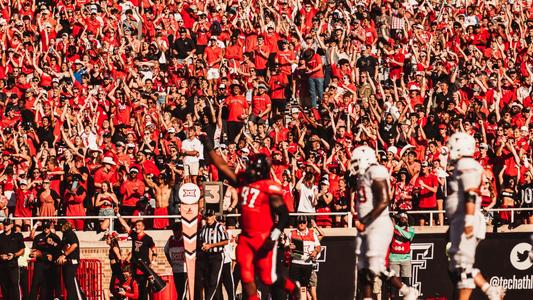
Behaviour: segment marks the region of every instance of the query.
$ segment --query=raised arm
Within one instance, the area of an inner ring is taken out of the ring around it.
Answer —
[[[238,185],[237,184],[237,175],[233,172],[224,159],[213,150],[213,146],[212,141],[210,141],[206,135],[201,135],[200,140],[204,146],[204,149],[215,166],[230,179],[230,183],[234,186]]]

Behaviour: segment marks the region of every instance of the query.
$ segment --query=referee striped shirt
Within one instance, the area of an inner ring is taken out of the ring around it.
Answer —
[[[228,234],[224,226],[217,222],[216,222],[211,225],[204,225],[201,230],[199,236],[201,246],[204,243],[210,244],[214,244],[222,242],[228,240],[229,238]],[[205,252],[209,254],[218,253],[224,253],[224,246],[220,246],[211,248]]]

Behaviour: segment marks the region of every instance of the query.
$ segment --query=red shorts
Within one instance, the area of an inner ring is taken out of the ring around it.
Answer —
[[[157,218],[153,220],[153,228],[156,229],[163,229],[169,226],[169,219],[167,218]],[[154,214],[155,216],[168,215],[168,208],[166,207],[162,208],[155,208],[154,210]]]
[[[237,262],[241,269],[241,279],[243,283],[250,283],[255,281],[255,271],[260,279],[265,285],[272,285],[277,279],[276,269],[277,243],[275,244],[273,249],[267,252],[260,250],[264,243],[267,237],[258,236],[254,237],[251,237],[240,235],[238,241],[238,245],[236,250]]]

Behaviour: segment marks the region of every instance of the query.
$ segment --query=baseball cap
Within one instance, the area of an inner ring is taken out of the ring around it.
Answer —
[[[429,163],[427,161],[423,161],[421,164],[422,167],[429,167]]]
[[[137,167],[134,167],[130,168],[130,173],[139,173],[139,169]]]
[[[50,221],[46,220],[45,219],[42,223],[42,229],[48,229],[52,226],[51,225]]]

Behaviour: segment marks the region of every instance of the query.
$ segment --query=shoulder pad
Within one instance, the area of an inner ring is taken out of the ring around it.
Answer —
[[[389,179],[389,172],[385,166],[377,164],[376,164],[369,167],[366,172],[365,175],[368,179],[374,180],[383,179]]]

